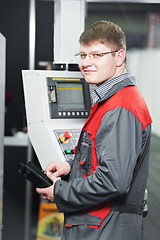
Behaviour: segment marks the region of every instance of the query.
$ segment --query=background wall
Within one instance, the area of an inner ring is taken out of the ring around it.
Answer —
[[[160,137],[160,110],[159,112],[160,106],[160,96],[159,91],[160,87],[159,74],[159,65],[160,53],[160,49],[145,49],[143,50],[131,50],[129,51],[127,56],[128,62],[128,70],[135,76],[137,84],[138,87],[145,100],[150,111],[151,116],[153,121],[152,126],[152,134],[154,134]]]
[[[139,47],[141,48],[145,46],[145,39],[147,23],[147,14],[150,10],[151,8],[155,9],[155,6],[151,5],[147,7],[143,4],[124,3],[88,3],[88,8],[86,20],[86,27],[87,27],[96,21],[103,20],[113,21],[115,23],[121,26],[126,35],[127,39],[127,49],[129,49],[133,47]]]

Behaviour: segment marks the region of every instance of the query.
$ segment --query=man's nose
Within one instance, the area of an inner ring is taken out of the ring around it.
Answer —
[[[86,59],[83,59],[83,65],[91,65],[92,64],[92,60],[90,55],[86,54],[88,55],[84,58]]]

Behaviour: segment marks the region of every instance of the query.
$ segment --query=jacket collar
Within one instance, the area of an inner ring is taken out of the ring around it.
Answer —
[[[124,79],[121,81],[115,84],[111,87],[109,91],[105,91],[107,92],[102,95],[104,96],[100,96],[99,94],[99,101],[98,99],[97,103],[102,101],[106,100],[115,94],[120,90],[128,86],[134,86],[135,84],[135,78],[129,74],[126,74],[126,78],[125,76]]]

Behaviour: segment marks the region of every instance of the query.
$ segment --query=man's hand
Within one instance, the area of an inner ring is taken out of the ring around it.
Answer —
[[[50,200],[48,201],[54,202],[54,185],[57,180],[59,180],[59,178],[58,177],[63,175],[64,176],[70,173],[71,169],[70,164],[66,162],[51,162],[47,167],[45,170],[47,176],[52,180],[53,184],[53,185],[47,188],[36,188],[36,190],[38,194],[42,194],[42,198],[45,200]]]
[[[48,173],[50,173],[54,176],[57,177],[64,176],[69,174],[71,170],[71,167],[69,163],[67,162],[51,162],[47,167],[45,171],[48,176]]]
[[[55,177],[52,172],[52,175],[49,171],[47,175],[53,182],[53,185],[49,187],[45,188],[36,188],[36,190],[38,194],[42,194],[42,198],[45,200],[50,200],[48,201],[54,202],[54,185],[57,180],[59,180],[59,178]]]

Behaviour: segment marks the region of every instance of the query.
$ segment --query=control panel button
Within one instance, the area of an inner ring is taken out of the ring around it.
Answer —
[[[66,152],[64,153],[69,154],[73,154],[73,151],[69,149],[68,149],[64,151]]]
[[[66,143],[68,143],[69,139],[72,138],[72,133],[68,131],[64,131],[66,132],[64,134],[60,134],[60,138],[61,142]]]
[[[67,140],[68,139],[72,138],[72,133],[68,131],[67,130],[64,134],[64,136]]]

